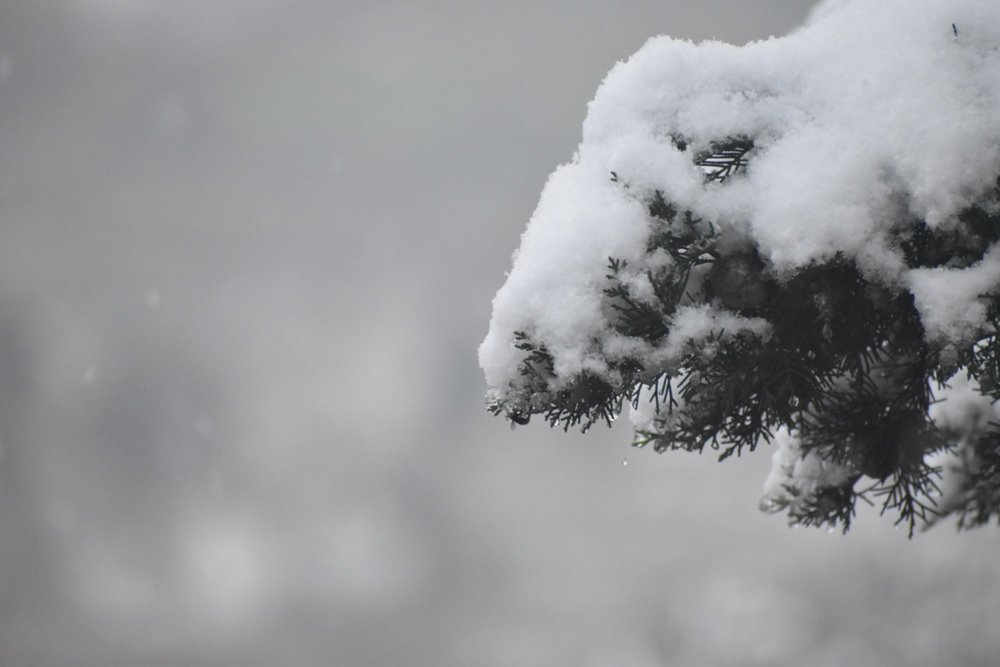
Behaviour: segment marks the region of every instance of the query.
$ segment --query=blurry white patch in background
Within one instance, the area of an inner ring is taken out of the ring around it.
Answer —
[[[179,540],[181,572],[191,611],[204,616],[201,621],[230,630],[251,624],[272,603],[279,573],[273,547],[266,535],[250,521],[234,513],[214,512],[208,515],[192,516],[183,525]]]
[[[676,610],[689,617],[685,619],[671,619],[687,628],[689,632],[683,639],[684,643],[694,646],[699,654],[707,646],[712,647],[714,664],[769,665],[781,664],[790,655],[806,655],[808,637],[796,634],[793,629],[809,619],[812,612],[807,601],[800,596],[784,590],[781,584],[772,580],[747,576],[743,573],[719,573],[708,578],[693,609]]]
[[[390,612],[404,608],[420,593],[429,573],[430,562],[422,538],[407,526],[399,511],[384,501],[376,501],[345,511],[318,532],[319,561],[327,564],[332,594],[373,611]]]

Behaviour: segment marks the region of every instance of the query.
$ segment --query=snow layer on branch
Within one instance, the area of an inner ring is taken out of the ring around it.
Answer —
[[[934,400],[929,410],[929,415],[937,427],[957,443],[956,449],[939,452],[930,457],[929,464],[942,469],[942,479],[937,483],[941,494],[936,500],[938,512],[943,516],[961,505],[966,488],[964,484],[969,467],[976,465],[970,442],[987,431],[990,424],[1000,418],[1000,407],[982,393],[978,384],[964,374],[959,374],[934,391]],[[847,465],[841,465],[824,459],[812,452],[805,453],[797,436],[782,428],[776,432],[774,442],[776,449],[772,457],[771,469],[765,482],[761,508],[766,511],[790,510],[790,517],[803,508],[823,489],[839,487],[857,475],[857,471]]]
[[[995,423],[1000,417],[1000,405],[995,404],[989,397],[983,395],[978,383],[961,373],[950,380],[947,385],[935,391],[935,402],[930,407],[929,413],[936,426],[957,443],[955,450],[944,451],[930,458],[929,463],[941,469],[943,477],[938,484],[941,494],[938,503],[938,510],[942,516],[964,504],[967,487],[967,475],[979,465],[973,443],[990,429],[990,423]]]
[[[480,359],[491,387],[502,385],[511,378],[522,355],[514,346],[513,331],[524,330],[543,342],[554,356],[556,376],[566,377],[585,369],[601,372],[604,364],[591,348],[591,342],[604,322],[601,307],[608,257],[639,260],[649,231],[645,208],[636,200],[626,197],[620,188],[608,187],[609,173],[602,168],[578,160],[558,168],[549,178],[531,222],[524,234],[506,283],[495,298],[490,332],[480,351]]]
[[[952,225],[963,208],[990,203],[1000,166],[1000,4],[994,0],[847,0],[822,4],[804,27],[789,35],[739,47],[716,42],[698,44],[659,36],[609,73],[590,105],[577,155],[552,175],[524,234],[507,281],[496,296],[490,330],[480,349],[480,361],[491,388],[515,385],[521,352],[514,347],[513,331],[526,331],[552,353],[557,376],[566,377],[583,369],[602,371],[601,349],[614,343],[602,295],[609,256],[641,264],[650,228],[644,200],[658,189],[670,203],[755,244],[772,274],[781,277],[839,254],[854,260],[867,277],[893,287],[914,289],[928,333],[940,341],[967,337],[984,319],[977,299],[997,283],[1000,256],[993,251],[979,267],[933,271],[908,269],[893,231],[918,219],[933,227]],[[724,182],[708,182],[693,157],[717,140],[749,137],[755,141],[747,171]]]
[[[985,319],[987,314],[987,304],[979,298],[996,292],[1000,284],[1000,247],[994,246],[979,263],[964,269],[951,269],[943,267],[928,269],[915,269],[910,272],[909,281],[928,339],[935,341],[971,342],[968,338]]]
[[[771,471],[765,481],[761,509],[769,512],[791,507],[790,517],[794,515],[814,499],[816,494],[824,488],[835,488],[843,485],[856,473],[851,467],[826,460],[812,452],[803,452],[800,441],[797,436],[783,428],[775,433],[774,442],[776,449],[772,457]]]

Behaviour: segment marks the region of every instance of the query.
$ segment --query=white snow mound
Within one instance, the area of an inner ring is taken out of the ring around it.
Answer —
[[[891,232],[902,221],[923,220],[930,228],[952,225],[963,208],[989,201],[1000,171],[1000,3],[995,0],[850,0],[823,3],[804,27],[789,35],[739,47],[717,42],[693,43],[661,36],[650,40],[633,57],[613,67],[591,102],[577,154],[550,177],[523,237],[507,280],[494,299],[491,325],[478,355],[488,383],[494,390],[516,383],[521,350],[515,348],[514,331],[526,331],[551,352],[557,377],[567,378],[583,370],[603,373],[607,352],[624,346],[610,327],[602,300],[609,257],[641,263],[651,227],[643,197],[658,190],[672,203],[754,243],[772,275],[780,277],[839,255],[853,260],[868,279],[912,291],[929,337],[940,343],[966,340],[984,320],[980,297],[995,292],[1000,278],[1000,251],[991,251],[981,263],[967,268],[909,269]],[[722,183],[709,181],[691,158],[717,140],[750,136],[755,143],[746,173]],[[674,320],[673,329],[697,338],[698,324]],[[703,309],[691,308],[691,316],[710,321]],[[667,345],[681,345],[675,334]]]

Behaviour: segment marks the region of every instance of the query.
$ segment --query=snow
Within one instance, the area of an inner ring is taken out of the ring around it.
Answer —
[[[687,342],[703,343],[710,335],[722,333],[724,337],[738,331],[749,332],[761,337],[767,336],[771,325],[764,319],[742,317],[702,304],[683,306],[679,309],[675,317],[675,323],[668,334],[659,354],[668,363],[673,361],[670,356],[680,349]],[[706,347],[702,345],[703,353],[707,353]]]
[[[650,225],[644,203],[656,189],[678,208],[712,222],[722,237],[754,243],[771,275],[780,278],[839,254],[853,260],[869,280],[912,291],[930,343],[966,342],[985,322],[981,296],[994,292],[1000,279],[1000,249],[991,249],[983,261],[970,267],[908,268],[897,240],[898,225],[920,219],[932,228],[953,224],[963,208],[989,203],[1000,168],[1000,4],[992,0],[885,0],[849,0],[823,3],[802,28],[788,35],[738,47],[718,42],[693,43],[661,36],[650,40],[634,56],[612,68],[590,104],[577,154],[550,177],[524,234],[506,282],[495,296],[489,331],[479,350],[479,361],[494,395],[517,385],[523,352],[515,348],[514,331],[524,331],[552,353],[557,379],[566,380],[584,369],[606,373],[608,353],[639,347],[613,331],[604,293],[609,256],[627,261],[638,276],[644,272]],[[747,170],[723,182],[708,182],[692,158],[716,141],[743,136],[755,139]],[[724,318],[736,319],[719,305],[695,304],[672,317],[670,335],[654,356],[663,361]],[[727,322],[763,335],[759,322]]]
[[[977,328],[982,326],[987,314],[987,304],[979,298],[1000,290],[1000,247],[994,246],[981,261],[970,267],[962,269],[936,268],[910,270],[909,283],[928,338],[935,341],[970,343]]]
[[[764,495],[760,505],[763,510],[770,511],[791,507],[790,517],[795,514],[796,505],[803,505],[819,491],[826,487],[839,487],[857,472],[850,467],[825,460],[813,452],[803,453],[801,443],[797,436],[786,429],[780,429],[775,434],[774,443],[776,447],[772,459],[771,470],[764,484]]]
[[[955,507],[962,507],[967,489],[966,480],[968,472],[978,465],[974,448],[974,441],[988,431],[990,424],[1000,419],[1000,407],[981,392],[978,384],[961,373],[950,380],[947,386],[939,389],[935,394],[936,402],[930,406],[929,414],[937,426],[957,444],[953,450],[942,452],[930,458],[929,463],[941,469],[942,478],[938,484],[941,496],[938,501],[939,511],[943,516]]]
[[[957,444],[955,449],[932,454],[927,463],[942,469],[942,479],[938,481],[941,496],[937,499],[939,512],[943,515],[960,502],[966,470],[972,463],[971,442],[988,429],[990,423],[1000,418],[1000,408],[984,395],[975,381],[960,373],[955,376],[944,386],[935,388],[933,401],[928,414],[938,428]],[[804,453],[798,435],[783,428],[777,431],[774,438],[776,449],[772,457],[771,469],[765,481],[761,508],[769,512],[791,508],[790,516],[795,514],[796,505],[802,505],[818,491],[826,487],[839,487],[859,472],[848,465],[840,465],[822,458],[814,453]]]

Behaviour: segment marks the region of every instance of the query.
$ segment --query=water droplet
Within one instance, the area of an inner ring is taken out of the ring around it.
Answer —
[[[829,526],[826,530],[826,531],[828,534],[832,534],[836,532],[836,528],[833,526]]]
[[[800,404],[800,399],[796,396],[792,395],[789,399],[789,406],[793,408],[797,408]]]
[[[883,350],[887,350],[888,349],[890,345],[890,341],[888,339],[884,339],[881,343],[880,346]]]
[[[628,466],[629,463],[627,458],[623,458],[621,466],[622,465],[623,467]]]
[[[811,359],[809,360],[813,360],[816,358],[816,354],[814,350],[809,350],[807,353],[807,358]]]

